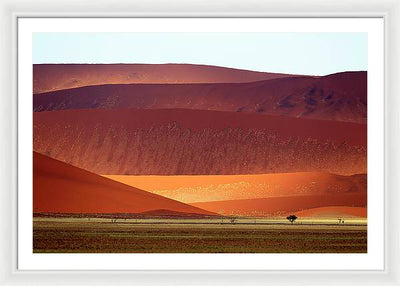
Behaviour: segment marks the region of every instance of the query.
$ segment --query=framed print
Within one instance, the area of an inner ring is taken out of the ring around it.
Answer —
[[[27,120],[23,116],[19,121],[20,138],[19,157],[26,162],[25,152],[33,152],[32,163],[19,165],[19,173],[33,178],[19,183],[34,182],[22,189],[34,190],[20,196],[19,267],[52,267],[77,268],[76,256],[83,265],[105,268],[127,265],[125,269],[222,269],[220,265],[235,269],[298,267],[300,261],[310,260],[303,269],[329,266],[338,269],[383,268],[383,235],[377,231],[383,220],[383,193],[369,191],[383,184],[383,156],[376,151],[383,143],[383,134],[378,127],[382,124],[383,96],[367,96],[378,93],[383,83],[383,21],[379,19],[265,19],[198,18],[106,19],[36,19],[19,19],[19,57],[33,56],[19,62],[19,93],[32,88],[27,82],[33,82],[32,100],[19,101],[19,110],[32,109]],[[280,262],[279,253],[285,253],[286,258]],[[94,262],[90,253],[99,253]],[[131,263],[118,264],[127,258]],[[46,263],[49,251],[52,258]]]
[[[395,240],[398,229],[395,186],[398,155],[394,149],[398,134],[394,109],[398,103],[391,93],[399,89],[395,80],[398,36],[390,29],[397,20],[382,11],[373,11],[373,4],[355,4],[360,10],[371,9],[372,13],[344,15],[347,10],[329,9],[296,15],[267,13],[267,8],[283,9],[281,5],[257,2],[264,14],[249,14],[233,11],[228,15],[205,8],[199,15],[190,13],[195,7],[182,4],[177,15],[165,5],[160,15],[152,4],[142,14],[135,5],[117,1],[115,8],[132,7],[132,14],[99,14],[58,14],[22,13],[16,6],[9,32],[13,62],[9,62],[14,72],[3,77],[11,108],[6,112],[12,127],[6,145],[13,151],[6,155],[13,167],[7,171],[10,192],[2,194],[13,203],[3,209],[13,221],[4,225],[10,234],[1,247],[10,245],[3,261],[6,283],[23,283],[27,276],[48,283],[54,279],[43,276],[52,273],[70,283],[78,277],[80,283],[106,283],[117,276],[123,284],[134,278],[139,283],[151,283],[150,274],[158,273],[165,284],[205,275],[196,284],[233,275],[239,279],[228,283],[264,283],[269,280],[286,285],[304,277],[313,285],[326,276],[336,283],[358,283],[351,278],[357,273],[364,284],[397,285],[398,245]],[[389,11],[397,11],[399,5],[395,1]],[[312,2],[304,4],[312,11]]]

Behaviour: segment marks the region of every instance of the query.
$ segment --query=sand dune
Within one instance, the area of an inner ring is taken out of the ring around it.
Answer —
[[[178,213],[209,215],[213,215],[210,212],[179,202],[140,190],[111,180],[53,159],[34,152],[33,155],[33,213],[142,213],[146,212],[157,213],[161,210]]]
[[[113,180],[173,199],[187,203],[229,200],[262,198],[284,196],[311,195],[336,194],[360,192],[367,192],[367,178],[366,174],[350,176],[341,176],[332,174],[313,172],[301,172],[297,173],[266,174],[254,175],[184,176],[135,176],[113,175],[104,175]]]
[[[186,64],[38,64],[33,66],[33,92],[37,93],[92,85],[109,84],[146,83],[217,83],[246,82],[264,80],[292,76],[285,74],[259,72],[229,68],[214,66]]]
[[[217,201],[193,203],[191,205],[213,212],[226,215],[236,214],[234,215],[259,216],[282,216],[290,212],[297,212],[314,208],[330,206],[338,206],[361,207],[365,208],[367,205],[367,192],[356,192],[358,193],[336,194],[305,196],[295,196],[255,199],[239,200]]]
[[[326,207],[314,208],[297,212],[295,214],[299,217],[311,217],[316,218],[314,217],[325,218],[345,218],[358,217],[362,217],[366,218],[367,216],[367,208],[365,207],[349,207],[337,206],[333,207],[329,206],[331,207]]]
[[[123,109],[114,110],[92,109],[43,112],[34,113],[34,150],[54,158],[98,174],[151,175],[202,175],[279,173],[298,172],[325,172],[346,175],[366,173],[366,125],[350,123],[242,113],[190,110],[145,110]]]
[[[114,109],[125,108],[148,109],[174,109],[178,108],[204,110],[226,111],[275,115],[362,123],[366,123],[367,113],[367,72],[345,72],[317,78],[309,77],[291,77],[248,83],[210,84],[143,84],[109,85],[92,86],[58,91],[34,95],[34,111],[73,109]]]

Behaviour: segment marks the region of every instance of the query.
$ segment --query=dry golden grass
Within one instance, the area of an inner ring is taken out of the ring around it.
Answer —
[[[165,220],[161,219],[145,220],[121,220],[113,223],[108,219],[92,219],[88,218],[74,219],[43,219],[35,218],[33,225],[33,252],[38,253],[50,252],[63,253],[323,253],[365,253],[367,249],[367,230],[365,224],[335,225],[335,221],[324,221],[320,224],[315,225],[316,221],[304,221],[304,224],[291,224],[280,219],[267,222],[265,220],[243,219],[239,220],[233,224],[226,219],[222,224],[222,219],[204,220]]]

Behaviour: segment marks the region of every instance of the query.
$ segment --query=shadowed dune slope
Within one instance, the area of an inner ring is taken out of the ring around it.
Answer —
[[[286,74],[257,72],[223,67],[203,65],[185,64],[37,64],[33,66],[33,87],[34,93],[39,93],[51,91],[92,85],[111,84],[148,83],[221,83],[258,81],[291,76]]]
[[[113,180],[173,199],[187,203],[228,200],[262,198],[284,196],[333,194],[343,193],[366,192],[367,188],[367,175],[363,174],[350,176],[341,176],[332,174],[315,172],[301,172],[297,173],[264,174],[258,175],[238,175],[198,176],[134,176],[114,175],[104,176]]]
[[[140,213],[147,212],[156,213],[161,210],[179,213],[209,215],[213,215],[212,213],[195,207],[134,188],[75,167],[34,152],[33,155],[33,213]]]
[[[280,197],[239,200],[217,201],[193,203],[191,205],[216,213],[228,215],[232,214],[252,216],[278,216],[293,212],[297,212],[314,208],[333,206],[367,207],[367,192],[356,192],[358,193],[320,195],[304,196],[298,196]]]
[[[366,218],[367,216],[367,208],[365,207],[348,207],[338,206],[336,207],[326,207],[314,208],[297,212],[295,214],[299,217],[308,217],[333,218],[340,218],[361,217]]]
[[[366,123],[367,113],[367,72],[345,72],[317,78],[309,77],[291,77],[248,83],[208,84],[141,84],[92,86],[73,89],[69,89],[34,95],[34,111],[73,109],[112,109],[125,108],[148,109],[174,109],[178,108],[204,110],[226,111],[275,115],[362,123]]]
[[[77,110],[42,112],[34,113],[34,150],[54,158],[98,174],[143,175],[200,175],[285,173],[292,172],[323,172],[347,175],[366,173],[366,125],[352,123],[239,113],[191,110],[136,110],[132,109],[104,110]]]

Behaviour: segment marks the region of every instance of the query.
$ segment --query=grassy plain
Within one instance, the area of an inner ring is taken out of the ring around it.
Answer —
[[[283,219],[241,218],[232,223],[227,218],[223,219],[121,219],[114,222],[105,218],[41,218],[35,217],[33,221],[33,253],[40,253],[52,252],[57,253],[363,253],[367,252],[367,231],[366,220],[360,219],[349,220],[343,225],[338,225],[336,220],[329,219],[321,220],[304,219],[292,225]]]

